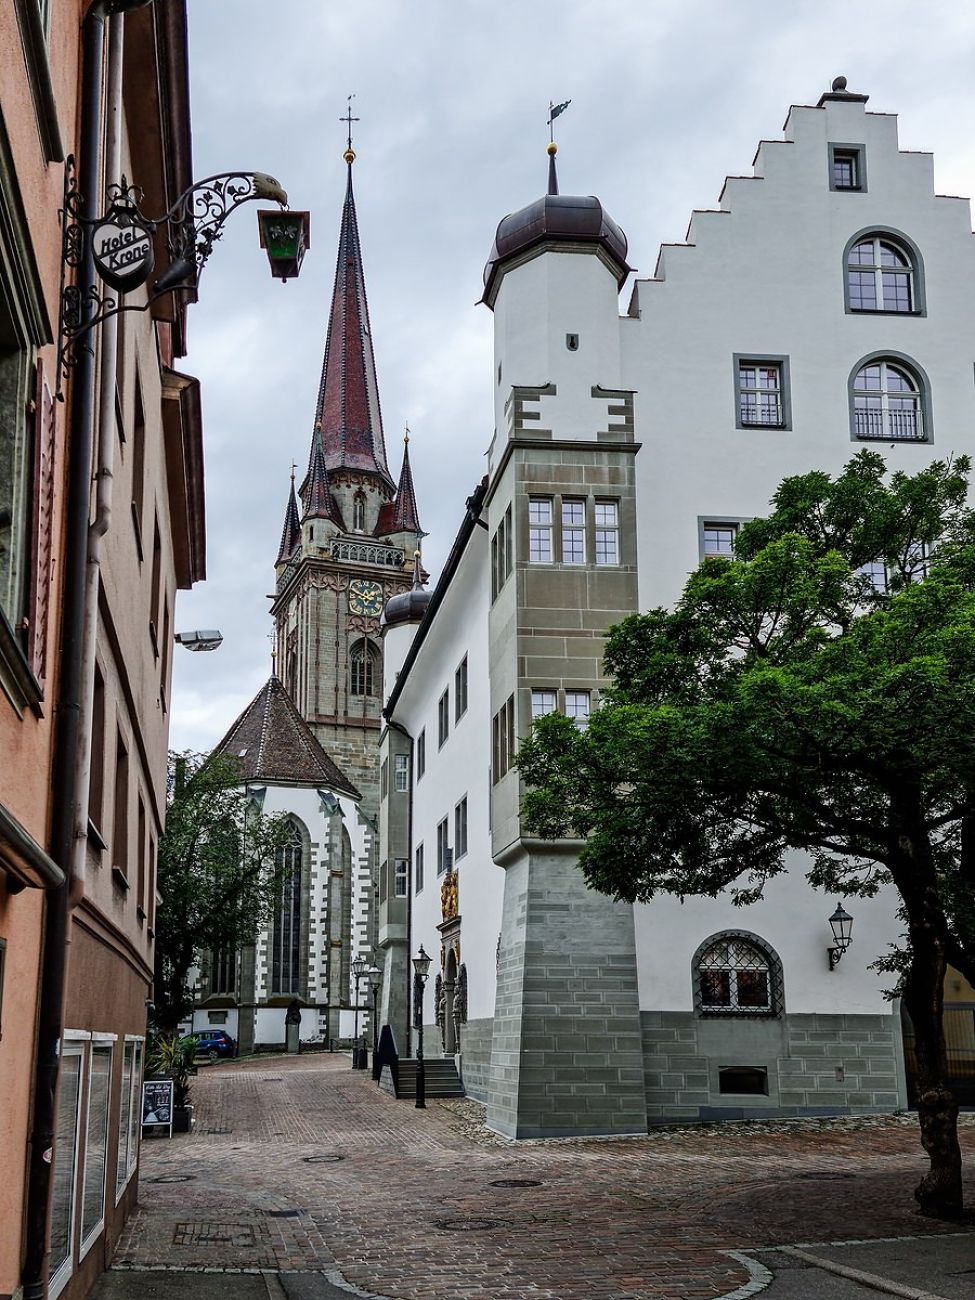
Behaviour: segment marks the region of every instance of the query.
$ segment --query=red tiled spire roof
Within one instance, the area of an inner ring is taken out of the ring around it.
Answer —
[[[291,783],[303,785],[323,785],[356,798],[360,797],[356,788],[322,748],[276,676],[272,676],[234,723],[213,752],[225,754],[239,761],[241,780]]]
[[[346,469],[375,475],[392,490],[394,486],[387,465],[352,182],[352,165],[349,161],[347,187],[343,211],[333,295],[320,388],[315,414],[316,428],[321,430],[326,470]],[[304,497],[307,478],[301,489]]]
[[[404,451],[402,467],[396,496],[393,502],[384,503],[380,510],[375,533],[381,536],[402,532],[419,534],[423,533],[418,518],[418,511],[408,451],[409,435],[404,440]]]
[[[312,453],[309,474],[303,487],[303,499],[305,504],[304,519],[312,519],[321,518],[328,519],[344,530],[344,523],[330,487],[323,451],[320,431],[316,430],[312,446]]]
[[[289,498],[286,510],[279,551],[276,563],[280,564],[289,560],[300,538],[300,524],[294,485],[294,475],[292,472]]]

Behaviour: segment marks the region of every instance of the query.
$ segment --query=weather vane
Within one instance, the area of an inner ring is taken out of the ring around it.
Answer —
[[[354,161],[355,155],[352,146],[352,123],[361,120],[357,117],[353,116],[351,102],[355,95],[354,93],[347,96],[347,113],[339,120],[347,124],[347,147],[345,155],[345,160],[350,163]]]
[[[292,485],[294,484],[296,473],[298,466],[296,462],[292,461],[291,464],[291,479]]]
[[[554,143],[554,120],[568,108],[572,101],[570,100],[555,104],[552,100],[549,105],[550,113],[548,123],[550,130],[550,143]]]

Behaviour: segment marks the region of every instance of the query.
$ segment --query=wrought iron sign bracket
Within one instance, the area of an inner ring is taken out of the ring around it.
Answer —
[[[287,194],[273,177],[258,172],[227,172],[213,175],[190,186],[160,218],[145,217],[139,208],[144,193],[124,177],[107,188],[107,209],[102,217],[84,217],[84,200],[78,188],[73,155],[65,163],[63,206],[59,214],[62,227],[62,253],[58,336],[57,399],[63,400],[62,383],[84,353],[92,354],[91,331],[106,320],[123,312],[144,312],[166,294],[195,292],[201,272],[222,234],[225,221],[236,208],[251,200],[271,201],[287,208]],[[143,303],[125,303],[125,294],[149,281],[154,265],[154,237],[159,227],[165,227],[169,267],[152,284]],[[87,289],[69,281],[69,272],[82,267],[90,256],[96,276]]]

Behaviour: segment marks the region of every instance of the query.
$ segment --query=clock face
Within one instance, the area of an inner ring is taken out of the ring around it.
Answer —
[[[383,593],[380,584],[367,580],[355,580],[349,584],[349,607],[352,613],[362,615],[377,617],[381,614],[383,606]]]

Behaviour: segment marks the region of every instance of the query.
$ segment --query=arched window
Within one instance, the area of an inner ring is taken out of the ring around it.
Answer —
[[[916,258],[906,245],[892,237],[879,233],[867,234],[857,238],[848,249],[846,260],[847,305],[850,311],[912,312],[918,309],[918,292]]]
[[[378,652],[367,640],[362,639],[353,646],[350,658],[350,691],[353,696],[374,696],[377,692],[380,677]]]
[[[927,439],[923,406],[923,386],[917,374],[903,361],[879,357],[869,361],[856,371],[852,382],[853,434],[858,439],[922,441]]]
[[[304,841],[299,826],[292,824],[288,840],[277,850],[275,860],[277,886],[270,938],[269,991],[270,995],[297,995],[300,990],[300,934],[303,854]]]
[[[365,530],[365,498],[362,492],[356,494],[353,503],[353,530],[361,532]]]
[[[757,936],[741,931],[727,931],[711,937],[697,950],[692,963],[695,1007],[701,1015],[742,1016],[777,1016],[783,1011],[783,983],[781,963],[771,947]]]

